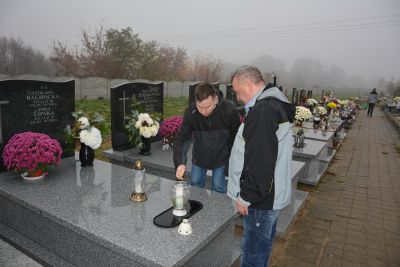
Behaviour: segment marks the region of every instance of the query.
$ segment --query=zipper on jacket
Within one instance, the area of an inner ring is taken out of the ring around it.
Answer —
[[[268,191],[268,193],[271,193],[273,184],[273,180],[272,179],[270,186],[270,187]]]

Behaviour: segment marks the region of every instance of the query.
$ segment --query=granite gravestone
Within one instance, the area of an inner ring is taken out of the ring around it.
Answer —
[[[71,114],[75,109],[75,81],[57,82],[52,82],[25,80],[4,80],[0,82],[0,156],[2,153],[5,145],[14,134],[28,131],[44,133],[59,141],[63,150],[63,158],[74,155],[73,148],[67,145],[64,140],[64,130],[67,125],[71,125],[73,121]],[[0,171],[6,170],[0,157]]]
[[[312,98],[312,90],[308,90],[307,93],[307,98]]]
[[[127,120],[127,116],[131,114],[131,104],[134,99],[144,108],[145,112],[151,113],[152,112],[157,112],[163,115],[163,98],[164,82],[154,83],[133,82],[120,85],[110,89],[111,113],[112,144],[113,150],[120,151],[128,149],[133,147],[133,145],[129,143],[128,136],[125,127]],[[157,138],[153,138],[153,141],[160,140]]]
[[[217,90],[219,90],[220,84],[219,82],[214,82],[216,83],[212,83],[212,86]]]
[[[301,89],[300,92],[300,101],[303,102],[304,102],[305,98],[306,100],[307,93],[305,89]]]
[[[298,105],[299,103],[299,91],[295,88],[293,88],[292,93],[292,101],[291,99],[292,104],[294,104]]]
[[[188,103],[189,105],[195,101],[195,90],[196,86],[201,82],[196,82],[189,85],[189,103]]]

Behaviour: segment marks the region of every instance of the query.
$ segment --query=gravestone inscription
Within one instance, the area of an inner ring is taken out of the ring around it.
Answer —
[[[64,130],[67,125],[71,125],[73,121],[71,114],[75,109],[75,81],[57,82],[38,81],[26,80],[4,80],[0,82],[0,156],[2,153],[4,147],[14,134],[28,131],[44,133],[59,141],[63,150],[63,158],[74,155],[73,149],[66,144],[64,140]],[[0,171],[5,171],[1,156]]]
[[[112,148],[117,151],[125,150],[134,147],[129,142],[128,136],[124,126],[127,124],[127,118],[131,113],[131,104],[134,99],[140,104],[146,113],[157,112],[163,115],[163,106],[164,82],[153,83],[133,82],[123,84],[110,89],[111,113],[112,144]],[[152,138],[153,141],[158,141],[160,138]]]

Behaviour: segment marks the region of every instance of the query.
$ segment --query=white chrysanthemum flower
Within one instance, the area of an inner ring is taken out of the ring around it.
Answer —
[[[328,112],[327,111],[324,107],[320,106],[319,106],[315,108],[314,113],[316,113],[320,115],[324,115]]]
[[[80,135],[80,142],[81,142],[90,147],[93,149],[95,149],[99,148],[102,142],[102,139],[100,131],[97,128],[93,127],[89,128],[91,129],[86,130],[86,129],[81,131],[79,137]]]
[[[296,110],[295,119],[299,121],[302,121],[310,119],[312,116],[312,115],[311,111],[307,108],[300,106],[296,106]]]
[[[139,129],[142,125],[141,121],[137,120],[139,121],[136,121],[135,126],[135,128]]]
[[[312,105],[317,105],[318,103],[318,101],[312,98],[308,98],[306,101],[307,105],[311,106]]]
[[[153,119],[149,117],[150,118],[146,118],[146,121],[149,126],[153,125],[154,123]]]
[[[138,120],[141,122],[147,121],[150,117],[148,113],[140,113],[138,117]]]
[[[149,127],[141,127],[140,130],[140,135],[146,138],[150,138],[152,135]]]
[[[80,124],[79,128],[81,129],[85,129],[89,127],[90,125],[88,119],[89,118],[84,117],[82,117],[78,119],[78,121]]]
[[[150,127],[150,131],[152,136],[156,136],[158,132],[158,130],[155,125],[154,125]]]

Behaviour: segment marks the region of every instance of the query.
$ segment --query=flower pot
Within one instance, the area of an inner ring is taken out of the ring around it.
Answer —
[[[140,150],[139,154],[142,155],[146,156],[151,155],[151,145],[150,138],[146,138],[142,136],[141,137],[142,145],[139,150]]]
[[[81,163],[81,167],[86,167],[93,166],[93,162],[95,157],[95,154],[94,149],[93,149],[85,144],[80,142],[81,146],[79,154],[79,159]]]
[[[26,180],[37,180],[42,179],[45,175],[44,171],[40,169],[35,170],[22,173],[21,176]]]

